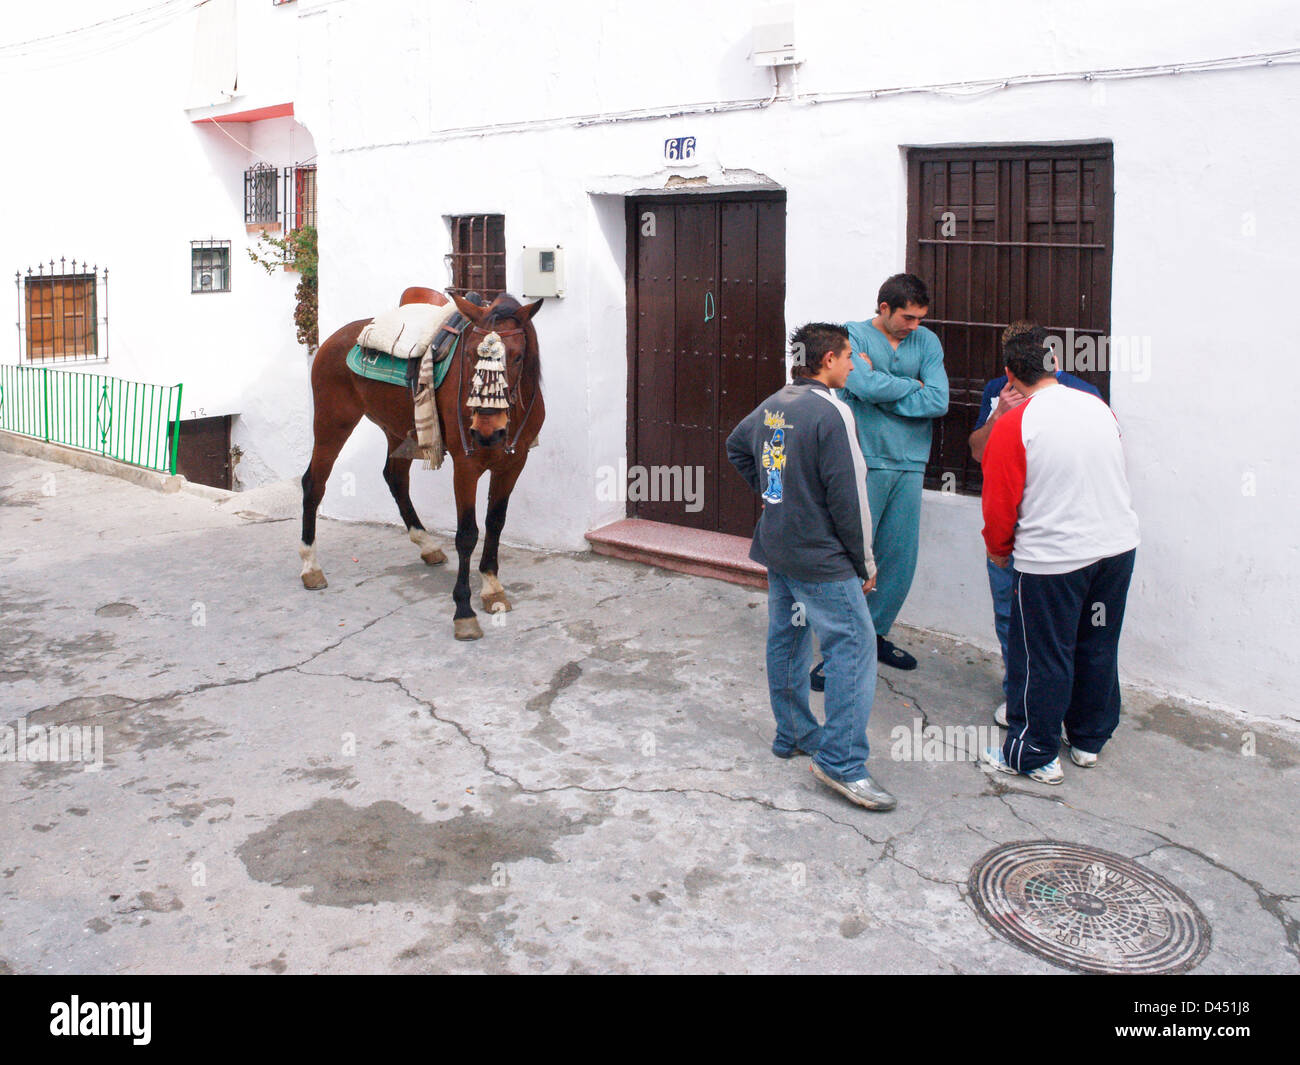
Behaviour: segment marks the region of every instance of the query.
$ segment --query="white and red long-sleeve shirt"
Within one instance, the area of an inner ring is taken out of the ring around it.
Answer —
[[[984,537],[989,554],[1004,556],[1014,553],[1016,570],[1034,574],[1064,574],[1135,548],[1139,544],[1138,519],[1132,507],[1118,424],[1106,403],[1087,393],[1055,384],[1043,389],[996,421],[982,458]]]

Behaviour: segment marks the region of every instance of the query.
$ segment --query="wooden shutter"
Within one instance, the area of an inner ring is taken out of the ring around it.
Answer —
[[[1109,334],[1113,219],[1113,166],[1111,144],[1066,146],[1009,146],[956,149],[912,149],[908,158],[909,201],[907,270],[925,279],[931,291],[930,314],[925,324],[939,334],[952,393],[949,414],[935,422],[934,442],[924,484],[934,489],[953,483],[960,492],[979,493],[982,483],[979,466],[970,457],[967,440],[977,418],[980,395],[988,380],[1002,373],[1000,334],[1011,321],[1029,319],[1056,333],[1098,337]],[[1079,372],[1109,399],[1108,371]]]

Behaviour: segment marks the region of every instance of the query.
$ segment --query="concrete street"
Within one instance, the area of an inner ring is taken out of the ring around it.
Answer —
[[[1128,690],[1122,727],[1093,770],[1064,763],[1063,787],[986,774],[951,742],[913,743],[924,726],[987,726],[1000,694],[997,656],[943,637],[899,628],[895,640],[922,660],[917,672],[882,674],[870,726],[872,773],[901,800],[895,813],[875,814],[850,805],[811,778],[807,758],[775,759],[763,664],[766,598],[754,590],[591,555],[503,549],[500,572],[515,610],[482,620],[485,638],[474,644],[451,639],[453,565],[429,569],[398,527],[321,522],[317,546],[330,587],[310,594],[300,586],[296,486],[272,486],[226,500],[188,490],[168,493],[38,458],[0,451],[0,727],[75,725],[102,737],[102,761],[0,761],[0,973],[347,972],[1065,972],[988,931],[967,894],[971,866],[1000,843],[1037,839],[1092,846],[1127,858],[1186,892],[1209,924],[1210,948],[1195,973],[1300,972],[1300,864],[1296,860],[1300,738],[1238,716]],[[524,509],[512,510],[506,536],[529,522]]]

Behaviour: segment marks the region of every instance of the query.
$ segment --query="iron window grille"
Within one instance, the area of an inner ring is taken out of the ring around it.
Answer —
[[[205,241],[191,241],[191,251],[192,293],[230,292],[230,240],[207,240]]]
[[[462,295],[470,291],[476,291],[490,301],[505,291],[506,271],[503,215],[466,215],[449,218],[452,234],[452,252],[446,257],[451,273],[451,284],[448,291]]]
[[[244,174],[244,211],[246,224],[275,224],[279,219],[277,196],[278,176],[277,168],[269,164],[259,164],[247,169]]]
[[[18,327],[20,356],[28,362],[54,362],[87,361],[107,358],[107,294],[108,270],[60,258],[57,268],[53,259],[36,267],[15,273],[18,307]]]
[[[283,171],[285,215],[285,228],[289,231],[306,226],[317,227],[317,168],[315,164],[286,167]]]

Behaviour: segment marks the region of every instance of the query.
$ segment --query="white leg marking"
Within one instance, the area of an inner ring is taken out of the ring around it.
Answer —
[[[302,572],[302,576],[306,576],[310,573],[319,569],[316,559],[316,554],[314,544],[310,546],[304,543],[300,543],[298,551],[304,563]]]
[[[426,530],[413,528],[408,533],[410,540],[418,546],[422,554],[434,549],[439,549],[440,545]]]

